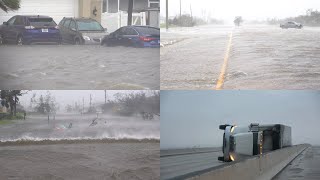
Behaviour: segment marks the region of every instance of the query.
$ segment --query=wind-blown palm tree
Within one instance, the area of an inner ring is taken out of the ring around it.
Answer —
[[[17,10],[20,8],[20,0],[0,0],[0,9],[6,12],[10,11]]]

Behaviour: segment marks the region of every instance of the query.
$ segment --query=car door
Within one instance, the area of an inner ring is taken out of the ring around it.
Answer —
[[[70,23],[71,20],[69,19],[65,19],[63,25],[62,23],[62,27],[60,31],[62,40],[64,43],[71,43],[68,37],[69,37],[69,33],[68,35],[69,31],[68,30]]]
[[[2,31],[3,33],[3,37],[5,40],[6,41],[13,42],[11,41],[15,40],[14,36],[15,32],[13,32],[13,25],[16,19],[16,16],[15,16],[11,18],[6,22],[6,24],[4,23]]]
[[[137,31],[130,27],[129,27],[125,28],[125,29],[122,41],[122,45],[129,46],[130,46],[134,45],[137,40],[138,36],[139,36],[137,32]]]
[[[13,24],[13,38],[16,42],[18,35],[22,35],[22,37],[25,29],[25,26],[24,17],[20,16],[17,16]]]
[[[124,31],[124,27],[123,27],[119,29],[113,33],[112,34],[112,35],[109,40],[109,44],[112,45],[120,45],[122,40]]]
[[[74,43],[74,41],[77,36],[78,32],[76,22],[73,20],[71,20],[70,23],[68,30],[68,34],[67,32],[68,36],[67,39],[72,43]]]

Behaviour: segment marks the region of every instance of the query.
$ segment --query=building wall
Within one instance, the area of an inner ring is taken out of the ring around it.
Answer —
[[[91,18],[96,20],[97,21],[101,23],[102,5],[102,0],[80,0],[79,3],[79,17]],[[96,10],[95,16],[93,10]]]

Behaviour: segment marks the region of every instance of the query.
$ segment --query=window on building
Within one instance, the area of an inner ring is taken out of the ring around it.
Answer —
[[[149,0],[149,7],[152,8],[159,8],[160,6],[160,1],[158,0]]]
[[[108,0],[107,4],[108,3],[107,7],[108,5],[107,9],[108,7],[107,12],[110,13],[117,13],[118,11],[118,0]]]

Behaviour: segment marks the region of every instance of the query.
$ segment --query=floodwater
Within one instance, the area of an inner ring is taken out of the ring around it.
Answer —
[[[71,180],[110,180],[131,179],[135,180],[152,179],[160,179],[159,160],[159,143],[151,142],[127,143],[101,143],[79,144],[64,144],[44,145],[10,146],[0,147],[0,179],[8,179],[12,180],[25,179],[36,180],[49,179],[62,180],[66,179]]]
[[[225,164],[224,162],[218,161],[218,157],[222,155],[221,148],[200,148],[195,149],[190,149],[168,150],[161,150],[160,159],[160,163],[161,179],[185,178],[194,176],[200,171],[206,170],[212,168]]]
[[[153,139],[160,140],[160,121],[157,115],[154,120],[143,120],[140,116],[132,117],[127,117],[110,115],[100,114],[99,113],[98,118],[96,114],[89,115],[71,114],[59,114],[54,117],[53,115],[49,116],[49,122],[47,116],[35,115],[27,116],[27,120],[20,120],[13,124],[1,125],[0,128],[0,146],[1,142],[16,141],[34,141],[53,140],[51,141],[62,140],[101,139],[116,139],[114,140],[129,139],[139,140],[148,139]]]
[[[128,89],[159,89],[160,66],[159,61],[159,48],[148,48],[116,47],[107,47],[96,45],[85,45],[81,46],[65,45],[31,45],[25,46],[3,45],[0,48],[1,59],[0,57],[0,89],[43,89],[44,87],[47,89],[109,89],[117,90]]]
[[[308,148],[299,155],[286,167],[277,175],[272,179],[275,180],[290,180],[301,179],[316,180],[320,179],[320,168],[319,164],[320,160],[320,147],[318,146],[313,146]]]
[[[47,116],[35,115],[27,116],[26,120],[14,121],[14,124],[0,125],[0,179],[89,179],[160,179],[160,162],[159,158],[160,154],[160,120],[157,116],[152,120],[144,120],[139,116],[129,117],[101,114],[84,115],[76,114],[59,114],[54,117],[49,115],[49,122]]]
[[[320,89],[320,47],[319,43],[320,37],[320,28],[305,27],[302,29],[282,29],[277,26],[259,25],[244,25],[236,28],[229,26],[209,26],[190,28],[185,28],[172,29],[168,32],[162,31],[163,41],[169,41],[173,39],[177,39],[177,43],[163,47],[160,52],[161,70],[161,89],[214,89],[221,70],[225,55],[230,34],[232,33],[233,35],[224,82],[223,89]]]

